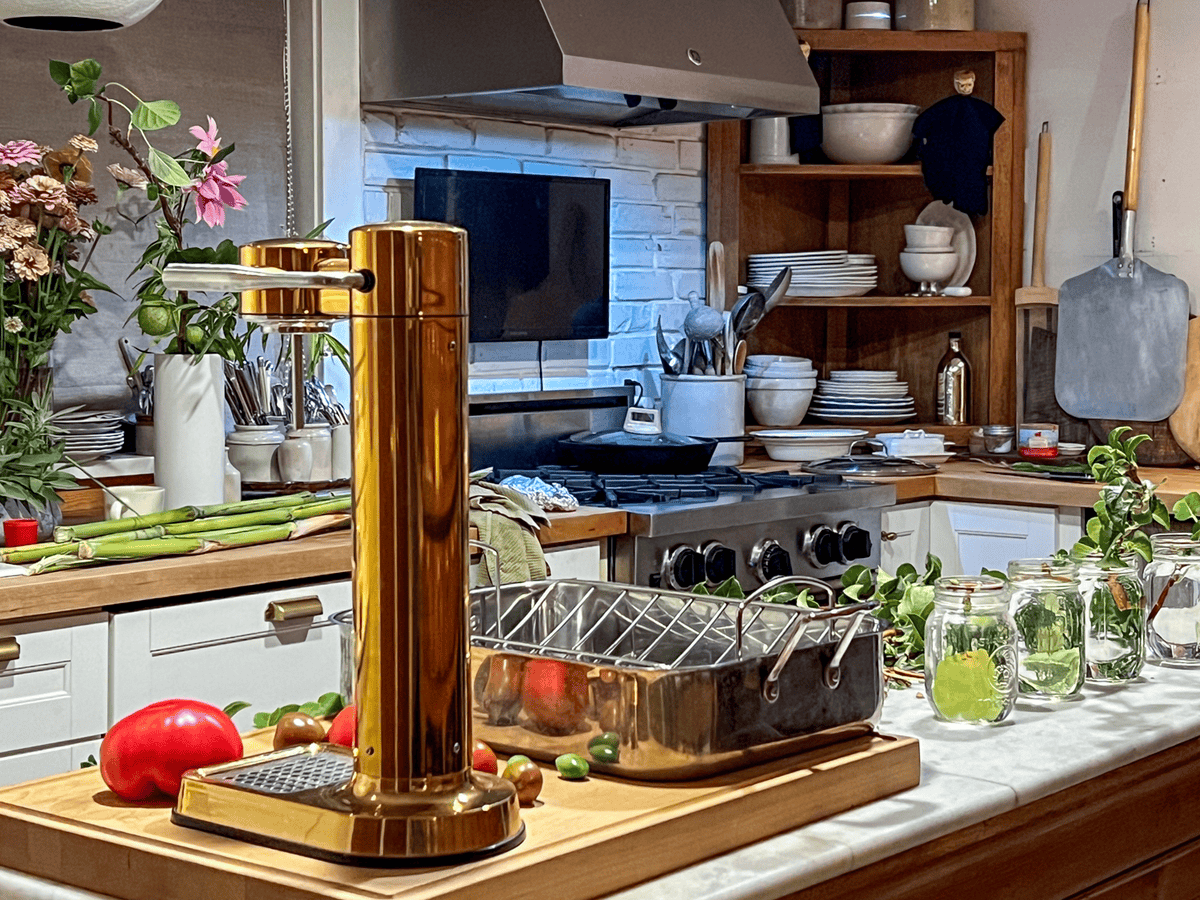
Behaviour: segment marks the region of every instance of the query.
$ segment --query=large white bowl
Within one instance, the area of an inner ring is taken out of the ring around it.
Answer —
[[[791,427],[799,424],[807,412],[813,396],[814,388],[801,389],[791,388],[780,389],[752,388],[748,386],[746,390],[746,400],[755,421],[762,425],[781,427]]]
[[[765,354],[751,354],[746,357],[746,365],[751,366],[767,365],[773,363],[782,363],[811,366],[811,359],[797,356]]]
[[[935,226],[908,224],[904,226],[907,245],[907,249],[918,248],[951,248],[951,241],[954,236],[954,229],[942,226]]]
[[[771,390],[815,390],[817,381],[815,374],[810,377],[799,378],[777,377],[769,377],[747,376],[746,389]]]
[[[782,364],[770,364],[763,367],[757,367],[745,366],[743,370],[745,374],[751,377],[786,378],[811,378],[816,376],[816,370],[810,367],[803,367],[789,366]]]
[[[822,150],[835,163],[870,165],[894,163],[904,156],[912,143],[912,126],[917,117],[917,112],[868,111],[864,112],[836,112],[822,116],[823,137]]]
[[[806,428],[789,431],[760,431],[754,433],[754,437],[761,442],[770,458],[783,461],[809,461],[847,455],[854,441],[865,438],[869,432],[859,429],[835,428],[828,429]]]
[[[905,251],[900,252],[900,262],[902,271],[911,281],[942,283],[946,281],[954,274],[958,264],[958,254],[952,250],[942,253],[916,253]]]
[[[911,113],[915,115],[920,112],[920,107],[912,104],[894,103],[846,103],[821,106],[822,115],[833,115],[849,113],[876,112]]]

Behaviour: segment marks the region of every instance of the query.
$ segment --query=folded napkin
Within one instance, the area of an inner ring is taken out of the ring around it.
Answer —
[[[469,490],[469,515],[471,524],[477,529],[480,541],[494,547],[499,555],[501,583],[513,583],[546,578],[549,574],[544,553],[535,533],[542,525],[549,522],[549,518],[533,502],[517,491],[500,485],[480,481],[471,483]],[[491,553],[485,553],[479,568],[479,584],[493,585],[495,561]]]

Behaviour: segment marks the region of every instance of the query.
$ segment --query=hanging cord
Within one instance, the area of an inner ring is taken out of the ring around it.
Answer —
[[[294,149],[291,80],[291,0],[284,0],[284,15],[283,93],[285,124],[285,200],[286,207],[285,232],[288,237],[297,236],[296,227],[294,169]]]

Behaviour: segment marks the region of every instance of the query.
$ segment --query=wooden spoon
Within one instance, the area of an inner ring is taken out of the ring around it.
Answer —
[[[733,355],[733,374],[738,375],[742,374],[747,356],[748,346],[746,340],[739,340]]]

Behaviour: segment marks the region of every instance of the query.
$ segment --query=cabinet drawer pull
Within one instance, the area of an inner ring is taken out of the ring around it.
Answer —
[[[265,614],[265,621],[278,622],[301,618],[314,618],[323,614],[323,605],[317,596],[301,598],[268,602]]]
[[[897,540],[899,536],[896,532],[885,531],[880,534],[882,542],[892,542]]]
[[[19,659],[20,655],[20,645],[15,637],[4,637],[0,639],[0,663],[12,661]]]

